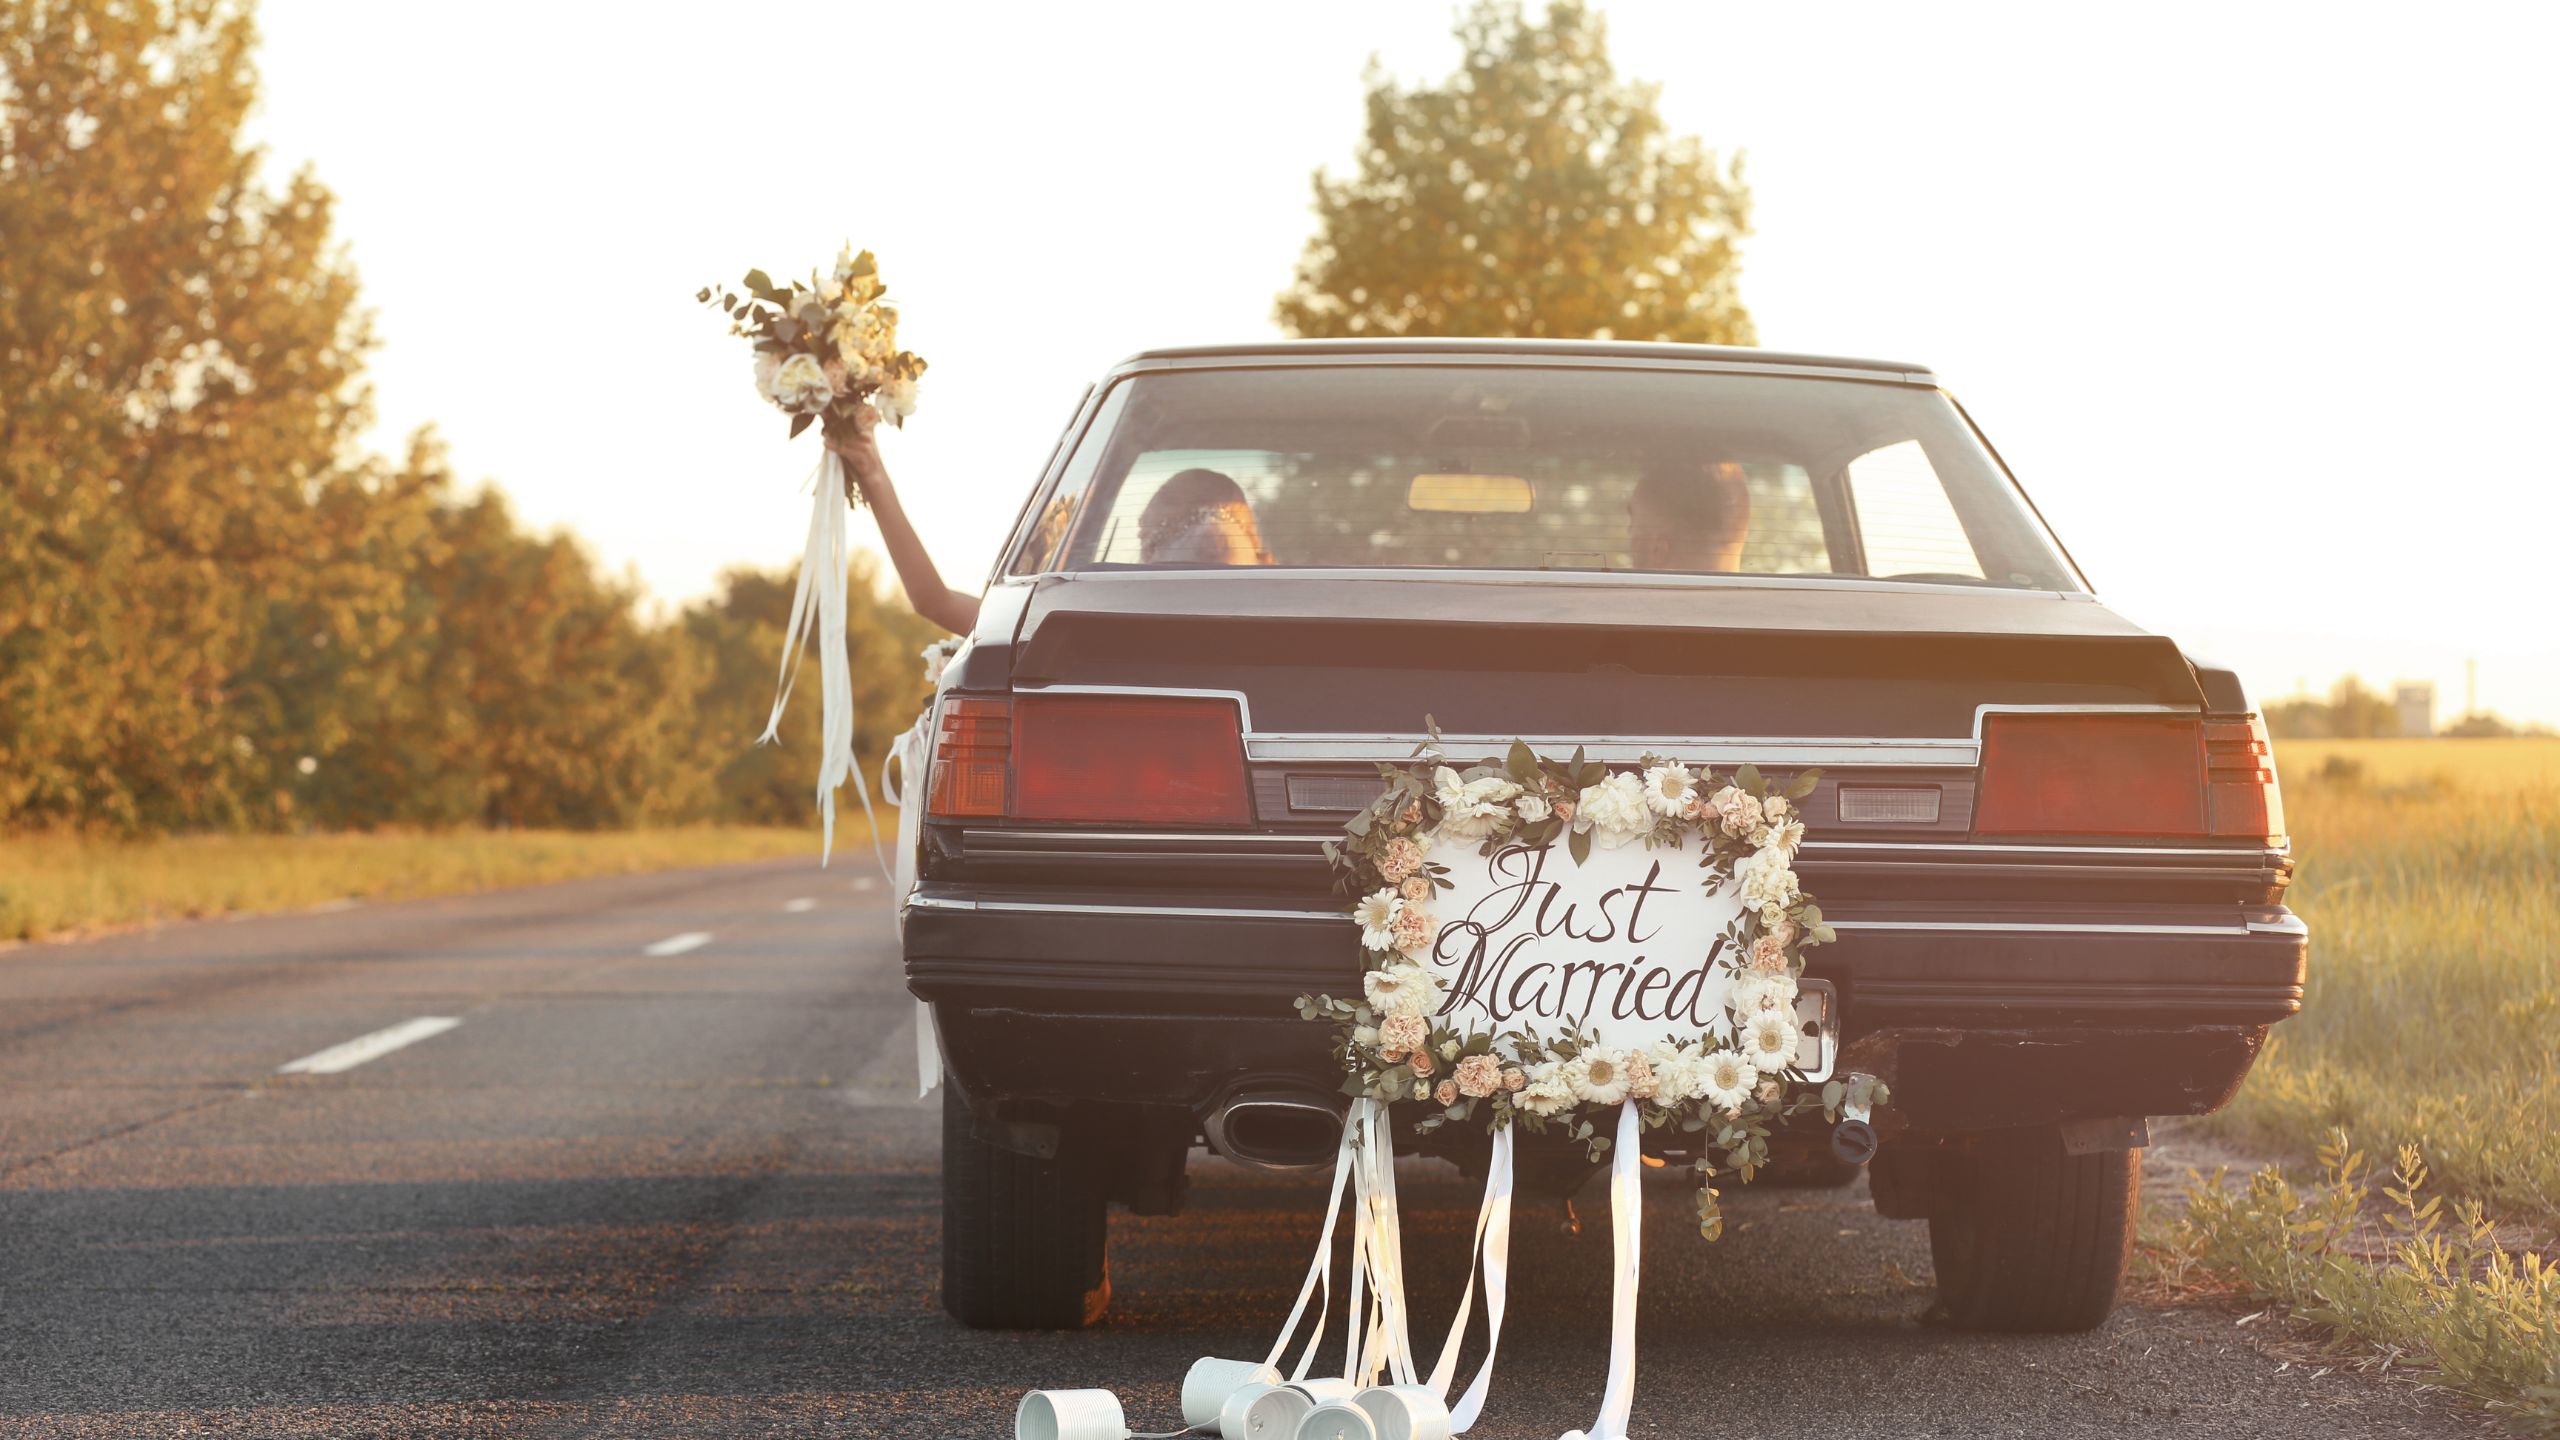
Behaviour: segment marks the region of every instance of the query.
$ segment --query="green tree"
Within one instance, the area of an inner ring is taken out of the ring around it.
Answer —
[[[774,745],[753,744],[765,725],[795,582],[792,572],[740,567],[723,575],[720,593],[688,608],[681,623],[704,660],[698,706],[700,729],[716,771],[716,819],[741,823],[800,824],[810,820],[821,730],[814,657],[810,657]],[[857,555],[849,588],[847,639],[854,686],[857,762],[871,784],[890,742],[912,722],[926,697],[919,652],[942,631],[883,593],[870,556]],[[839,804],[855,805],[849,792]]]
[[[1757,336],[1737,291],[1737,242],[1748,233],[1750,199],[1738,159],[1723,165],[1694,138],[1670,135],[1657,109],[1658,86],[1619,79],[1608,56],[1603,19],[1576,0],[1554,0],[1541,25],[1525,19],[1517,3],[1482,0],[1455,27],[1465,52],[1459,70],[1439,87],[1402,88],[1371,63],[1365,132],[1353,178],[1314,178],[1319,225],[1275,314],[1291,334],[1308,337],[1475,335],[1753,344]]]
[[[257,822],[267,814],[278,756],[260,749],[274,710],[239,686],[280,598],[305,606],[315,634],[364,628],[355,610],[396,594],[396,587],[311,583],[344,526],[331,518],[378,478],[345,461],[366,414],[358,373],[370,341],[351,270],[330,243],[330,195],[306,173],[269,189],[238,131],[257,94],[248,15],[222,0],[0,0],[0,822],[91,823],[120,828]]]

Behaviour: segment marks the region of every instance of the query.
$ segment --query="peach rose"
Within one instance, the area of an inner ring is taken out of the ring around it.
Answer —
[[[1630,1097],[1640,1099],[1654,1099],[1658,1092],[1658,1081],[1645,1055],[1631,1051],[1620,1057],[1619,1065],[1626,1078]]]
[[[1453,1082],[1461,1093],[1471,1098],[1488,1097],[1504,1085],[1503,1077],[1498,1063],[1490,1054],[1464,1056],[1456,1061]]]
[[[1514,1068],[1503,1070],[1502,1075],[1503,1087],[1508,1091],[1516,1093],[1522,1090],[1528,1081],[1524,1071]]]
[[[1431,898],[1435,887],[1429,879],[1420,875],[1410,875],[1403,881],[1400,890],[1403,899],[1410,903],[1419,904]]]
[[[1419,1015],[1398,1015],[1387,1019],[1380,1025],[1380,1044],[1382,1049],[1403,1052],[1418,1050],[1427,1043],[1427,1024]],[[1418,1073],[1429,1073],[1418,1068]]]
[[[1787,966],[1784,945],[1772,936],[1764,935],[1752,943],[1749,962],[1752,969],[1763,972],[1779,972]]]
[[[1782,949],[1795,941],[1799,933],[1798,928],[1794,921],[1783,917],[1774,924],[1764,925],[1763,939],[1773,939]]]
[[[1420,846],[1409,837],[1397,837],[1385,847],[1378,862],[1381,875],[1389,884],[1396,884],[1420,871],[1424,862],[1424,854]]]
[[[1429,1048],[1417,1046],[1411,1052],[1407,1059],[1416,1077],[1426,1077],[1436,1072],[1437,1062]]]
[[[1447,1106],[1454,1104],[1459,1094],[1459,1088],[1454,1080],[1442,1080],[1435,1093],[1438,1103]]]
[[[1408,907],[1398,915],[1392,926],[1394,946],[1399,951],[1411,956],[1429,947],[1434,931],[1434,922],[1430,916],[1416,908]]]

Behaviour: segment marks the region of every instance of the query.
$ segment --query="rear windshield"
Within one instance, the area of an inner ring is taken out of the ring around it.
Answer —
[[[1315,568],[1406,567],[1854,576],[2075,591],[2080,581],[1951,402],[1929,387],[1804,377],[1605,369],[1393,365],[1170,372],[1138,376],[1115,386],[1053,493],[1029,519],[1009,571],[1236,566]]]

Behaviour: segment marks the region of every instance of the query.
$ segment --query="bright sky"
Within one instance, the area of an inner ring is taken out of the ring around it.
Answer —
[[[2483,706],[2560,724],[2553,565],[2560,473],[2546,425],[2560,390],[2549,146],[2560,119],[2548,73],[2560,12],[2542,7],[1773,5],[1617,0],[1604,6],[1621,72],[1659,81],[1669,121],[1747,159],[1758,210],[1742,286],[1766,345],[1925,362],[1974,412],[2110,604],[2243,672],[2263,699],[2343,674],[2436,681],[2449,718],[2475,656]],[[317,166],[380,321],[380,446],[433,420],[466,477],[496,479],[535,524],[569,526],[667,602],[706,593],[723,566],[796,557],[816,449],[752,394],[743,346],[691,298],[704,282],[816,268],[845,237],[879,252],[909,346],[931,359],[920,415],[883,447],[925,539],[954,583],[977,583],[1083,385],[1121,355],[1155,345],[1259,338],[1310,230],[1310,173],[1349,165],[1371,53],[1404,79],[1440,79],[1457,58],[1444,0],[1298,0],[1284,6],[772,4],[732,9],[451,0],[429,8],[263,0],[264,139],[280,161]]]

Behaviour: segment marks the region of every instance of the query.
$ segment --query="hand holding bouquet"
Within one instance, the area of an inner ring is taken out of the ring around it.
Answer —
[[[792,417],[790,434],[796,436],[817,420],[830,436],[848,433],[857,414],[865,409],[896,426],[915,410],[924,359],[896,345],[897,310],[887,303],[872,253],[854,253],[848,244],[828,275],[813,274],[808,284],[775,285],[762,270],[751,271],[743,278],[744,295],[722,287],[704,287],[696,298],[706,305],[716,303],[732,319],[731,333],[753,341],[757,392]]]

